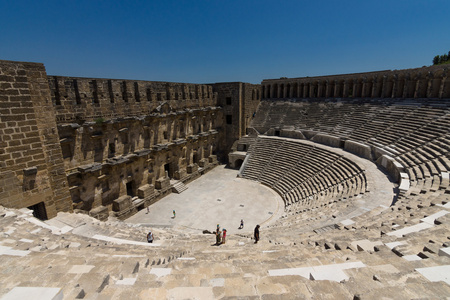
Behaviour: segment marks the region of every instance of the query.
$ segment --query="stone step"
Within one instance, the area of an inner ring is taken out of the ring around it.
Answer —
[[[183,192],[188,188],[184,183],[180,182],[179,182],[175,184],[174,184],[172,188],[172,190],[174,193],[178,193],[179,194]]]

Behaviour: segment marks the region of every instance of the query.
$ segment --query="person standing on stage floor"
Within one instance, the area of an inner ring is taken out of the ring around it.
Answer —
[[[243,219],[241,219],[240,226],[238,229],[243,229],[244,227],[244,223]]]
[[[173,211],[173,218],[177,217],[176,216],[176,213],[174,209]]]
[[[260,225],[256,225],[255,230],[254,228],[254,233],[255,245],[259,240],[259,231]]]
[[[223,229],[223,230],[222,244],[225,244],[226,238],[226,233],[227,233],[226,229]]]
[[[216,233],[216,245],[220,245],[221,241],[221,233],[219,228],[217,228]]]

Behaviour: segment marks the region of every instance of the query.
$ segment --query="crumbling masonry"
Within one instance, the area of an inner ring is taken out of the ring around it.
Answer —
[[[172,191],[179,191],[184,184],[200,176],[226,158],[226,154],[233,142],[243,134],[259,101],[259,86],[245,83],[223,83],[206,85],[177,83],[47,76],[44,64],[0,61],[0,204],[12,208],[30,207],[40,219],[53,218],[59,210],[69,212],[76,210],[88,213],[104,221],[111,213],[120,218],[124,218],[156,201]],[[250,110],[244,115],[244,107]]]

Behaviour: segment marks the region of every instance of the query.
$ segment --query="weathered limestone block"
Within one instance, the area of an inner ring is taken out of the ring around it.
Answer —
[[[155,186],[151,184],[147,184],[138,188],[137,193],[139,198],[143,199],[147,199],[154,195],[155,190]]]
[[[344,149],[352,153],[367,159],[371,160],[371,150],[370,146],[357,142],[349,140],[345,141]]]
[[[238,164],[237,166],[236,162],[240,161],[242,166],[242,164],[246,157],[246,154],[243,152],[235,152],[233,153],[229,153],[228,156],[228,160],[231,168],[237,168]]]
[[[192,165],[188,165],[187,168],[187,173],[190,174],[194,173],[198,171],[198,165],[196,164],[190,164]]]
[[[311,130],[303,130],[302,133],[306,139],[311,139],[316,135],[319,133],[319,132]]]
[[[205,159],[201,159],[199,162],[199,166],[203,168],[207,166],[208,165],[208,161]]]
[[[179,170],[174,172],[174,177],[175,179],[180,180],[187,176],[187,171],[184,169]]]
[[[449,186],[450,182],[450,179],[449,172],[441,172],[441,183],[439,188],[441,189],[445,189]]]
[[[103,206],[99,206],[91,210],[89,213],[90,216],[95,218],[101,221],[105,221],[107,220],[109,215],[108,210],[108,208]]]
[[[281,138],[282,137],[285,137],[299,139],[305,139],[305,137],[301,131],[300,130],[286,129],[282,129],[280,133]]]
[[[320,134],[322,133],[315,135],[311,140],[315,142],[330,146],[335,147],[340,147],[341,138],[325,134]]]
[[[155,181],[155,185],[156,189],[165,189],[169,187],[170,185],[170,178],[166,177],[158,179]]]
[[[373,160],[375,161],[379,159],[382,155],[389,155],[387,151],[381,148],[375,147],[373,147],[373,157],[374,155]]]
[[[102,167],[102,164],[98,163],[95,163],[91,164],[80,166],[77,168],[79,172],[84,173],[88,173],[93,172],[100,171]]]
[[[246,144],[238,144],[237,147],[237,149],[235,150],[240,151],[247,151],[247,149],[248,149]]]
[[[120,212],[125,211],[130,209],[131,205],[131,201],[132,197],[128,195],[124,195],[113,201],[113,211]]]
[[[399,190],[405,192],[409,190],[410,186],[409,174],[401,172],[400,175],[401,180],[400,181]]]
[[[217,156],[215,155],[211,155],[208,157],[209,163],[216,163],[217,161]]]
[[[404,169],[402,165],[393,158],[387,155],[381,155],[376,162],[379,166],[383,167],[397,182],[401,179],[400,175],[401,171],[403,174],[404,170]]]

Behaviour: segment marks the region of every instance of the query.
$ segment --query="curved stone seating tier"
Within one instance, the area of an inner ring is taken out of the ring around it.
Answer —
[[[365,141],[371,138],[388,136],[391,130],[395,135],[396,139],[400,138],[396,131],[406,129],[403,135],[432,121],[444,122],[444,115],[448,115],[448,105],[447,100],[442,100],[437,107],[432,105],[436,104],[426,100],[395,100],[375,99],[371,100],[359,99],[337,101],[333,99],[326,101],[310,101],[303,99],[303,101],[262,101],[257,114],[251,125],[261,133],[265,133],[271,128],[293,127],[297,129],[314,130],[323,132],[334,133],[339,136],[344,136],[357,141]],[[280,114],[284,105],[285,117],[281,118]]]
[[[310,144],[305,144],[298,140],[264,137],[260,136],[256,141],[252,152],[242,173],[242,177],[260,182],[272,188],[281,195],[287,209],[290,205],[297,204],[296,209],[318,205],[333,200],[356,196],[365,193],[367,184],[364,172],[359,166],[341,155]]]
[[[261,133],[275,134],[273,129],[278,130],[282,136],[290,136],[292,131],[300,132],[308,139],[313,139],[317,135],[327,135],[334,139],[333,146],[343,147],[346,140],[357,142],[368,147],[367,158],[371,157],[375,161],[382,155],[387,155],[400,164],[401,168],[396,171],[399,179],[404,173],[403,181],[410,181],[401,185],[400,197],[411,193],[415,194],[449,188],[448,177],[450,162],[449,158],[450,141],[450,100],[446,99],[439,100],[417,99],[328,99],[320,101],[309,99],[292,99],[288,101],[280,99],[275,101],[269,100],[262,101],[255,118],[259,121],[251,124]],[[283,188],[278,188],[278,192],[284,192]],[[303,191],[302,196],[311,194]],[[288,183],[286,188],[292,188]],[[280,115],[284,111],[284,117]]]

